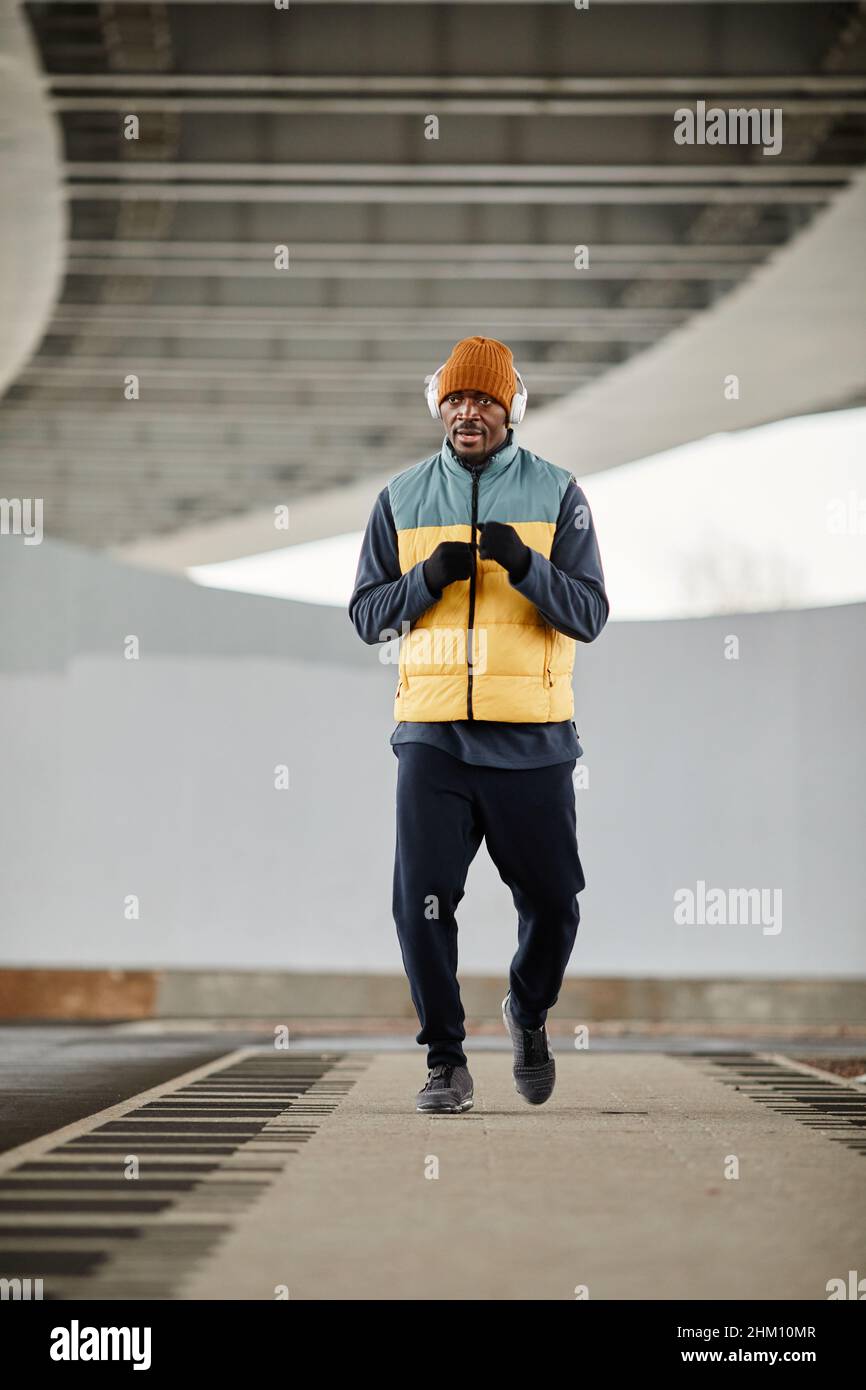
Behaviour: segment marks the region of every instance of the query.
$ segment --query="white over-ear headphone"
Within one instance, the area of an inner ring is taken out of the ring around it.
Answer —
[[[509,425],[516,425],[520,423],[525,413],[528,397],[528,391],[519,372],[514,368],[519,390],[513,395],[511,402],[508,421]],[[445,363],[433,374],[425,378],[425,395],[431,416],[437,420],[441,420],[441,413],[438,401],[438,387],[440,375],[447,363]]]

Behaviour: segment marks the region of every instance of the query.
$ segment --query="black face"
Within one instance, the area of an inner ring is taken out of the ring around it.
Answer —
[[[480,461],[500,447],[507,437],[507,412],[499,402],[482,392],[476,391],[456,391],[442,399],[440,410],[448,438],[456,454],[467,463]]]

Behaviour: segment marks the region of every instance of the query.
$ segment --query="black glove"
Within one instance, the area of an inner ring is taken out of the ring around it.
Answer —
[[[517,582],[524,578],[529,569],[531,552],[529,547],[523,543],[515,529],[508,524],[489,521],[479,524],[480,537],[479,554],[482,559],[493,559],[508,571],[510,581]]]
[[[471,544],[463,541],[444,541],[439,544],[435,550],[423,563],[423,571],[426,583],[431,592],[440,594],[447,585],[457,580],[470,578],[473,566],[473,554]]]

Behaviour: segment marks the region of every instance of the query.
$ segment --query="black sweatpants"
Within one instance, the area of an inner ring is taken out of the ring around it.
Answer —
[[[517,912],[517,949],[510,966],[511,1010],[516,1021],[526,1028],[539,1028],[557,999],[579,924],[578,894],[585,886],[576,837],[575,793],[572,778],[575,760],[540,768],[512,770],[469,764],[427,743],[395,744],[399,761],[397,793],[397,831],[393,894],[393,910],[403,961],[421,1028],[416,1041],[427,1046],[427,1065],[466,1064],[464,1017],[457,978],[458,949],[455,911],[463,896],[468,869],[483,839],[502,880],[509,886]]]

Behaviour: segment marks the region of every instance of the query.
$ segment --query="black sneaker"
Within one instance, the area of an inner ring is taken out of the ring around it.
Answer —
[[[473,1084],[472,1079],[466,1066],[440,1064],[429,1070],[426,1084],[416,1096],[416,1110],[420,1112],[435,1113],[458,1113],[472,1108],[474,1099]]]
[[[516,1091],[531,1104],[538,1105],[548,1100],[553,1091],[555,1083],[555,1062],[551,1054],[545,1027],[533,1030],[521,1028],[512,1017],[509,1006],[510,990],[502,1003],[503,1021],[512,1041],[514,1054],[513,1073]]]

